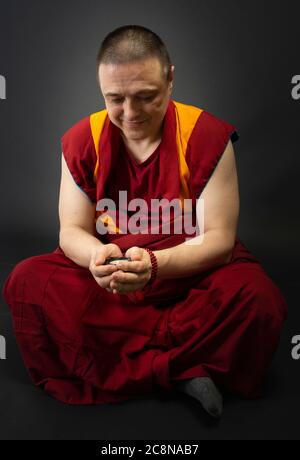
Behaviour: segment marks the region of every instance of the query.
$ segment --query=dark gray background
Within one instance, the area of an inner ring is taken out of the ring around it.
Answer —
[[[175,100],[203,108],[235,125],[241,137],[235,147],[239,178],[241,205],[238,236],[259,259],[271,277],[279,285],[289,304],[290,314],[283,333],[282,341],[267,380],[264,396],[260,401],[251,402],[234,399],[227,402],[221,424],[212,424],[206,419],[197,403],[184,396],[173,395],[167,403],[151,399],[143,401],[93,407],[69,407],[52,400],[32,387],[16,347],[7,306],[3,303],[0,313],[0,333],[7,338],[7,361],[0,361],[0,439],[62,439],[78,437],[82,439],[225,439],[291,439],[299,437],[297,417],[300,410],[300,363],[291,359],[291,337],[300,333],[300,307],[298,297],[299,223],[298,180],[299,170],[299,129],[300,101],[291,99],[292,77],[300,73],[299,24],[300,4],[297,0],[283,1],[191,0],[142,2],[138,1],[20,0],[0,0],[0,74],[7,78],[7,100],[0,102],[1,200],[1,284],[15,264],[24,258],[54,250],[58,243],[58,199],[60,175],[60,139],[63,133],[78,120],[105,107],[96,82],[95,57],[101,41],[114,28],[127,24],[139,24],[154,29],[167,44],[175,69]]]

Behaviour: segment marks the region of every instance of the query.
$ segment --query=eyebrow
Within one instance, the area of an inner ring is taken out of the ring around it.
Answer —
[[[148,93],[152,93],[158,90],[156,89],[158,88],[149,89],[151,88],[147,89],[141,90],[135,93],[134,96],[136,95]],[[115,97],[119,97],[123,95],[120,94],[118,93],[108,92],[110,93],[106,93],[105,96]]]

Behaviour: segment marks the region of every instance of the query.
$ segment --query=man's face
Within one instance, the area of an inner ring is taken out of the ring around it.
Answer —
[[[162,124],[169,102],[172,90],[172,85],[171,81],[167,81],[163,73],[161,65],[158,59],[154,58],[147,58],[147,59],[128,64],[100,64],[99,69],[99,79],[101,90],[103,95],[110,120],[122,131],[126,139],[131,140],[141,140],[149,138],[157,133]],[[174,69],[172,66],[172,80]]]

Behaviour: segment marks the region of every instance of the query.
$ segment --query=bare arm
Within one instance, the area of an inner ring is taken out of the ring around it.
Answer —
[[[201,236],[198,236],[188,242],[185,242],[177,246],[163,250],[154,251],[158,261],[158,272],[157,276],[160,278],[179,278],[199,273],[215,266],[224,264],[230,262],[233,247],[235,242],[239,211],[239,202],[238,181],[233,146],[230,140],[214,172],[203,191],[200,197],[204,199],[204,231],[203,240],[201,244],[189,244],[193,241],[194,242],[201,240]]]
[[[66,256],[82,267],[89,268],[90,261],[92,253],[95,249],[103,245],[95,235],[95,224],[94,224],[96,204],[90,202],[89,198],[81,191],[74,181],[65,161],[64,157],[62,154],[61,169],[61,179],[59,199],[59,217],[60,223],[59,244]]]

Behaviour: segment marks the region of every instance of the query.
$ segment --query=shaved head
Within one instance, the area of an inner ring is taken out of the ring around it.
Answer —
[[[97,56],[97,67],[99,68],[100,64],[113,64],[117,65],[124,64],[129,64],[145,60],[151,58],[157,58],[161,65],[162,71],[165,79],[169,81],[171,77],[171,64],[170,57],[165,45],[159,36],[150,30],[144,27],[136,25],[128,25],[116,29],[106,36],[102,43]]]

